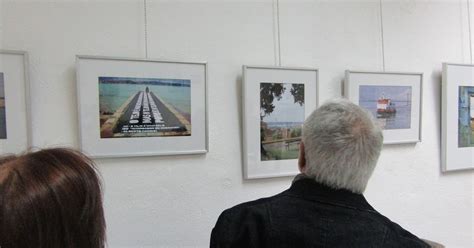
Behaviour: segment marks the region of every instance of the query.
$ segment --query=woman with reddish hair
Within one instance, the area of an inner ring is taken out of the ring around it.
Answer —
[[[37,151],[18,156],[9,156],[0,159],[0,248],[34,247],[39,248],[103,248],[105,244],[105,222],[102,203],[101,183],[93,161],[81,153],[70,149],[58,148]]]

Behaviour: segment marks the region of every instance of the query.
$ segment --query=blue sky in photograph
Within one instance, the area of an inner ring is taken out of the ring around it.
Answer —
[[[132,81],[136,83],[146,83],[157,84],[164,83],[166,84],[177,83],[185,85],[190,85],[191,81],[187,79],[168,79],[148,78],[143,78],[123,77],[99,77],[100,83],[105,82],[112,82],[116,81],[126,83],[126,81]]]
[[[270,114],[264,117],[262,121],[269,122],[303,122],[305,117],[304,112],[305,105],[304,104],[300,106],[300,104],[294,102],[294,98],[291,92],[292,84],[288,83],[285,83],[284,86],[286,89],[282,95],[282,97],[280,100],[274,99],[273,104],[275,107],[274,111]]]
[[[0,74],[0,97],[4,98],[5,97],[4,86],[4,75],[1,71]]]
[[[383,96],[392,100],[393,101],[404,101],[411,100],[411,86],[388,86],[366,85],[361,85],[359,88],[359,101],[375,101]]]

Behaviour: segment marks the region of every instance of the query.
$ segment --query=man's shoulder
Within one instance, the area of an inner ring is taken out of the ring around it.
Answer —
[[[255,214],[259,213],[264,214],[267,210],[267,205],[274,201],[281,196],[281,193],[276,195],[268,197],[258,199],[241,203],[225,210],[222,212],[221,217],[229,217],[229,218],[237,216],[244,214],[248,214],[252,213]]]
[[[264,247],[266,242],[268,241],[268,226],[269,219],[268,206],[278,195],[242,203],[223,211],[220,215],[215,226],[212,231],[211,238],[211,247]]]
[[[388,247],[430,247],[428,244],[421,240],[421,239],[398,224],[394,222],[387,217],[377,212],[378,219],[384,224],[386,228],[384,240],[385,246]]]

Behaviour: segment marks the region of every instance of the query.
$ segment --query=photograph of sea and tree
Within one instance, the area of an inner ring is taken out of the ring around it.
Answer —
[[[114,77],[99,77],[99,96],[100,130],[101,138],[145,137],[180,136],[191,136],[191,81],[186,79],[166,79],[144,78]]]
[[[1,71],[0,74],[0,139],[6,139],[7,137],[6,117],[6,107],[5,98],[4,75]]]
[[[381,127],[386,130],[393,129],[410,129],[411,125],[412,105],[412,86],[391,86],[369,85],[361,85],[359,88],[359,105],[370,111],[374,116]]]
[[[276,160],[294,159],[298,158],[299,150],[299,145],[301,141],[302,126],[305,116],[304,84],[276,83],[262,82],[260,85],[260,139],[261,161]]]
[[[458,100],[459,104],[458,111],[459,115],[458,116],[458,147],[474,147],[474,86],[459,86],[459,96]]]

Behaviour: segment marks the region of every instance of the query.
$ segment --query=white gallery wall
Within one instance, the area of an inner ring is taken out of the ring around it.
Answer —
[[[104,181],[107,230],[109,247],[204,247],[209,245],[210,232],[221,211],[240,202],[272,195],[288,188],[292,179],[288,177],[247,181],[242,179],[241,68],[243,64],[295,66],[315,67],[320,69],[320,102],[340,96],[344,69],[382,71],[384,56],[386,71],[411,71],[424,73],[422,131],[423,141],[417,145],[385,145],[377,168],[368,186],[366,197],[377,210],[420,237],[433,240],[451,247],[474,247],[474,233],[474,171],[440,173],[441,62],[470,63],[469,36],[467,1],[450,0],[440,1],[382,0],[385,57],[382,52],[380,6],[378,1],[279,1],[279,17],[280,35],[277,35],[276,0],[246,1],[211,0],[205,1],[168,1],[148,0],[148,54],[149,58],[192,61],[207,61],[209,65],[208,99],[210,152],[204,155],[108,159],[97,160]],[[78,147],[78,124],[75,85],[75,54],[129,57],[145,57],[143,0],[62,0],[0,0],[0,49],[28,50],[30,57],[32,142],[35,147],[63,146]],[[469,19],[474,20],[474,8]]]

